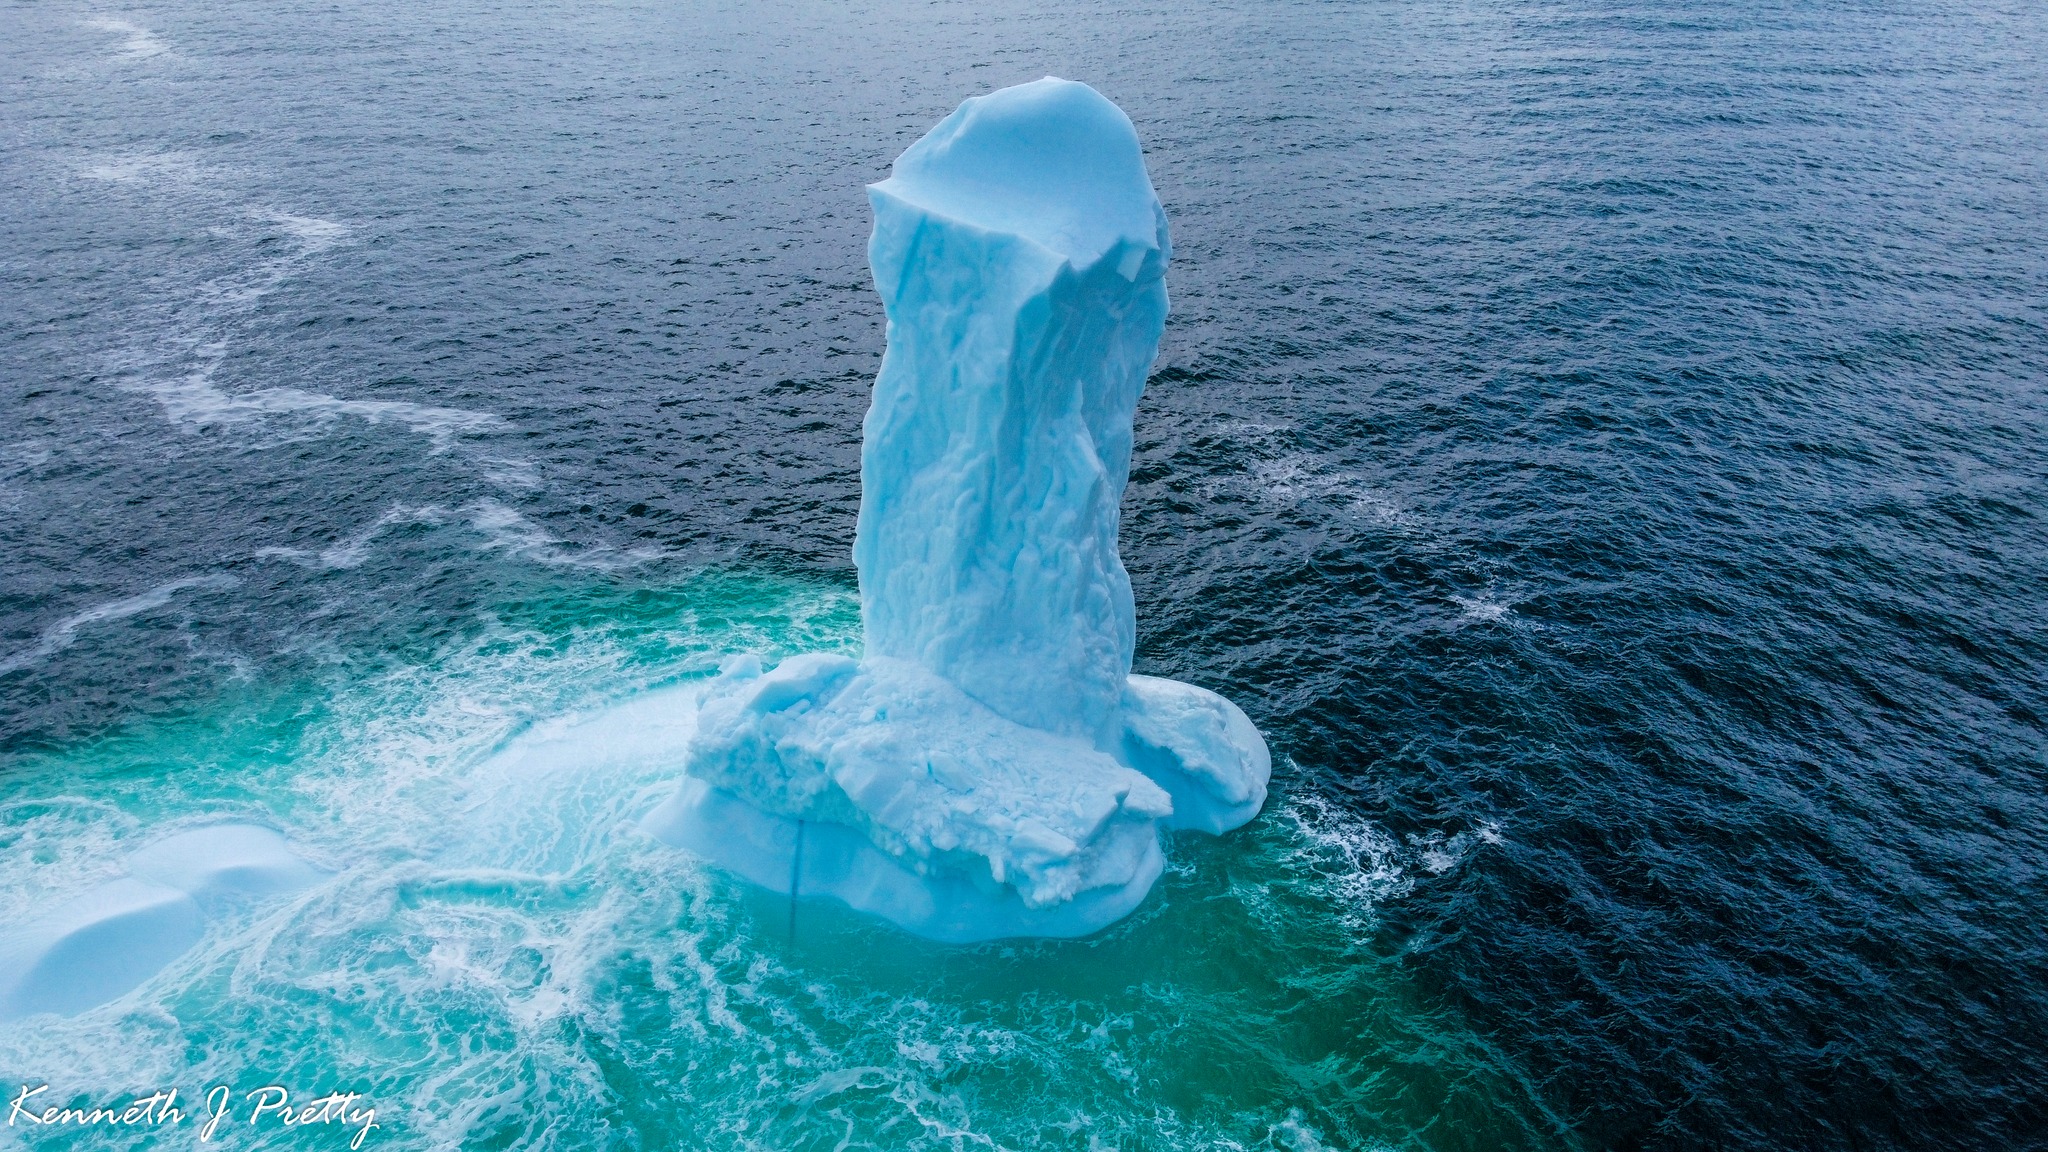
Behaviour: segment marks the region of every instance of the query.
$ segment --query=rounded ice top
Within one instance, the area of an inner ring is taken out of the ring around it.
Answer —
[[[1022,237],[1057,254],[1078,268],[1088,267],[1117,245],[1157,250],[1162,268],[1169,251],[1165,219],[1148,175],[1136,130],[1124,112],[1088,85],[1050,76],[969,99],[895,160],[890,178],[870,187],[878,215],[891,200],[913,211],[964,225]]]

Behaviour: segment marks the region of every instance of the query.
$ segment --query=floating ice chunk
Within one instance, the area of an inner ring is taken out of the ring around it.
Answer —
[[[0,937],[0,1020],[42,1012],[75,1013],[111,1000],[144,982],[200,940],[208,910],[216,911],[227,901],[278,894],[308,887],[325,875],[301,859],[279,833],[257,825],[225,824],[176,833],[129,856],[130,875],[100,885]]]
[[[754,658],[732,659],[706,690],[684,766],[689,780],[643,827],[772,889],[826,894],[940,940],[1088,933],[1129,912],[1159,875],[1161,825],[1221,832],[1252,818],[1263,802],[1271,762],[1263,741],[1241,711],[1204,689],[1130,675],[1136,633],[1131,587],[1116,546],[1135,412],[1167,315],[1168,230],[1130,120],[1090,87],[1051,78],[971,99],[898,158],[891,178],[869,188],[876,221],[868,252],[888,320],[888,345],[864,425],[861,507],[855,542],[866,656],[799,655],[764,673]]]
[[[134,988],[199,941],[203,931],[203,914],[191,895],[176,888],[125,877],[103,885],[70,902],[0,943],[0,1019],[13,1019],[40,1012],[75,1013],[113,999]]]
[[[128,862],[129,872],[138,878],[182,890],[203,901],[291,892],[316,884],[323,874],[297,855],[283,836],[268,827],[244,824],[227,824],[196,829],[172,835],[132,854]]]

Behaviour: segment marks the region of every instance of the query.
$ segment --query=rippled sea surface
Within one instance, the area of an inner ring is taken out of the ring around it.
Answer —
[[[81,1098],[221,1083],[367,1091],[381,1108],[367,1147],[589,1149],[2041,1148],[2048,1145],[2048,57],[2048,14],[2018,0],[1869,2],[668,3],[8,3],[0,17],[0,916],[13,922],[108,877],[135,844],[223,816],[277,824],[336,878],[298,900],[247,910],[132,995],[86,1014],[0,1023],[0,1077]],[[709,671],[725,652],[859,646],[851,564],[859,425],[882,345],[862,186],[963,97],[1050,73],[1091,82],[1132,115],[1175,232],[1174,315],[1141,414],[1123,541],[1139,598],[1140,668],[1220,689],[1252,713],[1280,761],[1267,814],[1230,838],[1176,840],[1167,877],[1133,918],[1090,940],[945,949],[807,901],[791,909],[629,831],[655,782],[478,807],[476,767],[518,732]],[[0,1139],[36,1148],[180,1146],[195,1135],[14,1130]],[[449,863],[451,843],[567,843],[559,859],[482,871]],[[238,1131],[237,1147],[343,1148],[336,1134]]]

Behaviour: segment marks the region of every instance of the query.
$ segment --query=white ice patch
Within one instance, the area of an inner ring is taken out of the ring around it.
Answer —
[[[129,872],[139,879],[183,891],[204,903],[294,891],[316,883],[321,874],[297,855],[282,834],[261,825],[225,824],[196,828],[171,835],[130,854],[127,863]]]

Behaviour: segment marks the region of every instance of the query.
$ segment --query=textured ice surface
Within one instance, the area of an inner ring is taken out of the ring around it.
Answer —
[[[869,188],[875,219],[869,256],[888,319],[888,347],[864,426],[861,509],[854,550],[860,581],[866,657],[803,654],[765,673],[753,659],[735,659],[706,691],[684,767],[692,781],[645,821],[647,829],[771,888],[827,894],[941,940],[1089,933],[1130,911],[1160,873],[1160,826],[1222,832],[1252,818],[1263,802],[1271,763],[1263,740],[1238,708],[1202,688],[1131,674],[1135,632],[1132,592],[1116,546],[1136,408],[1167,314],[1168,229],[1130,120],[1089,86],[1049,78],[969,100],[897,159],[891,178]]]
[[[855,545],[868,654],[920,662],[1014,722],[1108,744],[1135,642],[1131,589],[1117,550],[1119,505],[1128,469],[1135,411],[1166,317],[1167,228],[1131,124],[1117,108],[1085,85],[1047,79],[968,101],[897,160],[892,177],[869,189],[876,221],[868,252],[888,318],[888,346],[864,425],[861,510]]]
[[[1169,795],[1151,780],[1077,738],[1025,727],[1000,716],[947,680],[913,663],[873,656],[861,665],[835,654],[787,659],[771,673],[729,670],[706,696],[687,768],[690,774],[768,813],[851,827],[905,865],[927,874],[958,873],[1013,889],[1025,907],[1042,908],[1071,900],[1083,891],[1127,881],[1153,840],[1152,823],[1173,811]]]
[[[149,845],[128,857],[129,875],[106,882],[0,935],[0,1019],[12,1019],[40,1012],[76,1013],[116,998],[155,974],[201,939],[208,914],[235,900],[296,891],[317,882],[323,874],[300,858],[278,832],[257,825],[223,824],[177,833]]]

